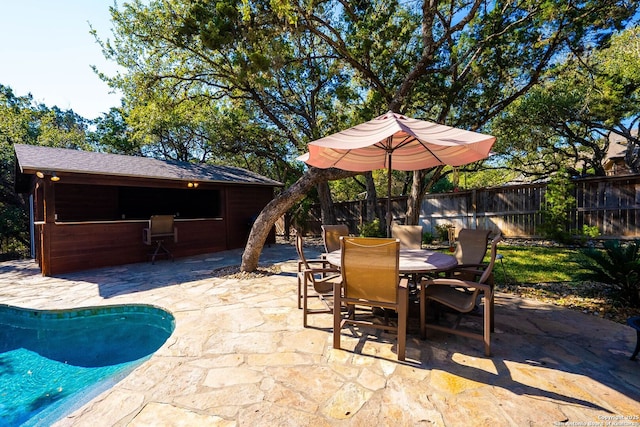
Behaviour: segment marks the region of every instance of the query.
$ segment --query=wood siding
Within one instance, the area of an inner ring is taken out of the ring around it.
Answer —
[[[228,187],[226,194],[226,212],[225,216],[228,224],[228,248],[235,248],[243,247],[246,243],[253,221],[261,211],[263,207],[271,201],[273,197],[273,188],[259,187],[242,186],[244,187]],[[273,228],[266,243],[275,243],[275,228]]]
[[[142,230],[148,226],[148,220],[121,219],[121,192],[118,186],[73,183],[57,184],[46,180],[34,189],[36,230],[34,238],[37,259],[44,275],[50,275],[92,268],[149,261],[153,248],[144,244]],[[199,190],[189,191],[199,203],[209,203],[208,197],[215,194],[214,207],[218,217],[194,218],[177,218],[175,224],[178,229],[178,243],[169,241],[164,244],[176,258],[245,247],[252,220],[273,197],[273,187],[253,185],[200,185]],[[183,199],[188,190],[171,189],[162,194],[162,198],[178,193]],[[266,243],[275,243],[275,229],[272,230]],[[155,187],[150,192],[157,202],[159,188]],[[190,214],[197,214],[198,203],[193,202]],[[201,211],[206,214],[213,211],[208,208]],[[140,197],[139,203],[144,204],[146,199]],[[178,203],[182,208],[187,205]]]
[[[37,228],[41,241],[43,231],[49,228],[49,238],[48,275],[63,273],[93,268],[149,261],[154,248],[143,243],[143,229],[149,225],[147,221],[120,221],[122,222],[89,223],[69,223],[39,224]],[[178,232],[178,242],[166,241],[165,245],[172,253],[174,257],[181,257],[226,250],[225,233],[225,220],[186,220],[175,222]]]

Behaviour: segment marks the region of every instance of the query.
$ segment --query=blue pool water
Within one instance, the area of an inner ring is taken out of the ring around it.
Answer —
[[[71,310],[51,311],[32,310],[0,305],[0,426],[31,426],[48,425],[79,407],[120,380],[164,344],[174,329],[174,318],[170,313],[155,307],[143,305],[112,306]]]

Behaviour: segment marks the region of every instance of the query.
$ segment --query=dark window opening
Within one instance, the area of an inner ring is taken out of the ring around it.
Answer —
[[[179,218],[213,218],[220,217],[222,212],[221,191],[217,190],[132,187],[100,186],[93,186],[73,184],[57,184],[56,189],[56,213],[58,221],[104,221],[124,219],[148,219],[152,215],[174,215]]]
[[[220,191],[214,190],[172,189],[131,187],[120,188],[118,202],[120,215],[124,215],[128,219],[147,219],[152,215],[174,215],[180,218],[206,218],[219,217],[221,213]]]

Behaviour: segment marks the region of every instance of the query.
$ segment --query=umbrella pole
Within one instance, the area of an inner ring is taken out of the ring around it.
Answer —
[[[387,201],[386,226],[387,237],[390,238],[391,236],[391,222],[392,218],[391,207],[391,178],[392,180],[391,173],[392,169],[391,165],[392,155],[391,151],[387,151],[388,161],[388,179],[387,188],[388,192]]]

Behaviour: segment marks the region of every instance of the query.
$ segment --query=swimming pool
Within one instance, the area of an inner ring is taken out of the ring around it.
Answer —
[[[131,305],[111,306],[54,311],[33,310],[0,305],[0,418],[2,425],[19,426],[48,425],[79,407],[123,378],[164,344],[173,331],[176,322],[171,314],[159,308],[146,305]]]

